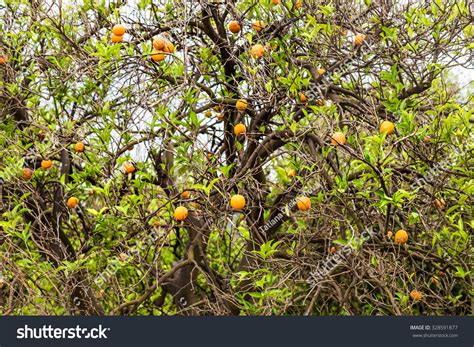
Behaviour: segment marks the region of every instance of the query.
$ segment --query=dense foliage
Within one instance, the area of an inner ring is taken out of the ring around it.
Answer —
[[[3,314],[256,315],[335,315],[472,314],[472,149],[472,86],[461,86],[453,76],[471,71],[474,30],[472,9],[466,0],[402,1],[232,0],[90,1],[0,0],[0,310]]]

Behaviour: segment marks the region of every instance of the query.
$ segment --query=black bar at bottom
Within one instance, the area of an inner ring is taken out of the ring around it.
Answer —
[[[427,347],[473,347],[474,341],[473,317],[432,317],[419,316],[415,317],[0,317],[0,347],[29,346],[83,346],[146,347],[150,346],[191,347],[235,346],[256,347],[270,346],[275,347],[323,346],[406,347],[412,346]]]

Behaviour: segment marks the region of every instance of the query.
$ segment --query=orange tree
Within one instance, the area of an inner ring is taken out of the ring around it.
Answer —
[[[472,10],[465,1],[438,0],[423,2],[281,0],[188,1],[76,2],[6,0],[0,1],[0,311],[4,314],[214,314],[472,314],[470,246],[472,191],[472,102],[469,88],[461,88],[452,78],[455,70],[465,73],[472,55]]]

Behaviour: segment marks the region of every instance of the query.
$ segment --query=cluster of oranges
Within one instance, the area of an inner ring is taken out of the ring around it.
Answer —
[[[152,42],[153,47],[151,55],[151,59],[156,62],[160,62],[164,60],[166,56],[167,53],[174,53],[175,51],[175,46],[168,40],[164,38],[160,37],[157,37],[153,39],[153,44]]]
[[[114,43],[119,43],[123,41],[123,35],[125,34],[126,30],[126,29],[123,25],[117,24],[112,29],[111,37],[111,41]]]

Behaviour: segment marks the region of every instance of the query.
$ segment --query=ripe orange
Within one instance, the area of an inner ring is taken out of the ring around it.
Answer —
[[[409,237],[407,232],[406,231],[401,229],[402,230],[398,230],[395,234],[394,241],[396,244],[404,244],[408,241],[408,237]]]
[[[243,196],[239,194],[235,194],[237,195],[233,195],[231,198],[230,204],[232,208],[236,210],[240,210],[244,208],[246,204],[246,200],[245,200],[244,196]]]
[[[297,174],[296,170],[294,169],[289,169],[287,173],[287,176],[290,178],[292,178],[296,176]]]
[[[234,133],[237,137],[238,136],[242,134],[245,134],[246,130],[246,126],[244,124],[240,123],[239,123],[234,126]]]
[[[389,135],[393,133],[395,129],[395,124],[390,121],[389,121],[386,120],[382,122],[380,126],[380,133],[385,133],[388,135]]]
[[[235,21],[231,21],[228,25],[228,30],[235,34],[241,31],[241,27],[239,23],[240,22]]]
[[[250,53],[252,57],[259,59],[259,58],[263,57],[264,53],[264,46],[260,44],[256,44],[252,46],[251,49]]]
[[[236,102],[236,106],[237,110],[242,112],[246,110],[248,106],[248,104],[247,100],[243,99],[240,99]]]
[[[117,36],[123,36],[125,34],[126,30],[126,29],[123,25],[117,24],[119,25],[115,25],[112,29],[112,33]]]
[[[123,168],[125,173],[128,174],[133,173],[136,169],[133,163],[129,162],[127,162],[125,163]]]
[[[300,102],[304,103],[308,100],[307,99],[306,95],[300,92],[299,95]]]
[[[49,169],[51,168],[53,163],[52,162],[52,161],[48,159],[49,160],[42,160],[41,165],[42,168],[45,169]]]
[[[119,36],[112,33],[111,36],[111,41],[114,43],[119,43],[123,41],[123,36]]]
[[[6,64],[7,60],[8,60],[6,55],[0,55],[0,65],[2,65]]]
[[[326,73],[326,69],[324,68],[319,68],[317,71],[319,75],[322,75]]]
[[[33,174],[34,173],[32,169],[28,168],[23,168],[23,172],[22,173],[23,179],[28,180],[30,180],[32,178]]]
[[[345,133],[339,132],[335,132],[332,137],[331,140],[331,144],[334,145],[344,145],[346,142],[346,138],[344,134]]]
[[[410,298],[415,301],[418,301],[422,299],[423,295],[420,291],[416,290],[412,290],[410,293]]]
[[[183,206],[179,206],[175,209],[174,214],[174,218],[178,221],[182,221],[186,219],[188,215],[188,211],[186,207]]]
[[[153,48],[159,51],[160,51],[164,50],[166,41],[162,38],[157,37],[153,39]]]
[[[163,50],[165,52],[169,53],[173,53],[175,52],[175,48],[174,44],[167,40],[165,42],[165,46]]]
[[[77,142],[74,147],[75,151],[79,153],[81,153],[85,151],[85,144],[82,142]]]
[[[302,196],[304,197],[298,197],[297,200],[297,208],[302,211],[306,211],[310,209],[311,207],[311,201],[308,197]]]
[[[446,206],[445,200],[443,198],[439,198],[435,200],[435,204],[438,209],[443,210]]]
[[[154,48],[153,49],[151,53],[151,59],[156,62],[160,62],[164,60],[166,56],[167,55],[162,52],[163,51],[159,51]]]
[[[183,191],[181,194],[181,198],[185,199],[189,199],[190,197],[190,192],[188,191]]]
[[[354,39],[354,45],[357,46],[362,45],[365,40],[366,36],[367,35],[361,34],[356,34],[355,38]]]
[[[79,203],[79,199],[76,197],[73,196],[71,197],[67,200],[67,206],[71,209],[73,209],[77,207]]]
[[[265,22],[261,21],[255,21],[254,23],[253,21],[252,27],[255,31],[259,32],[264,29],[266,25]]]

